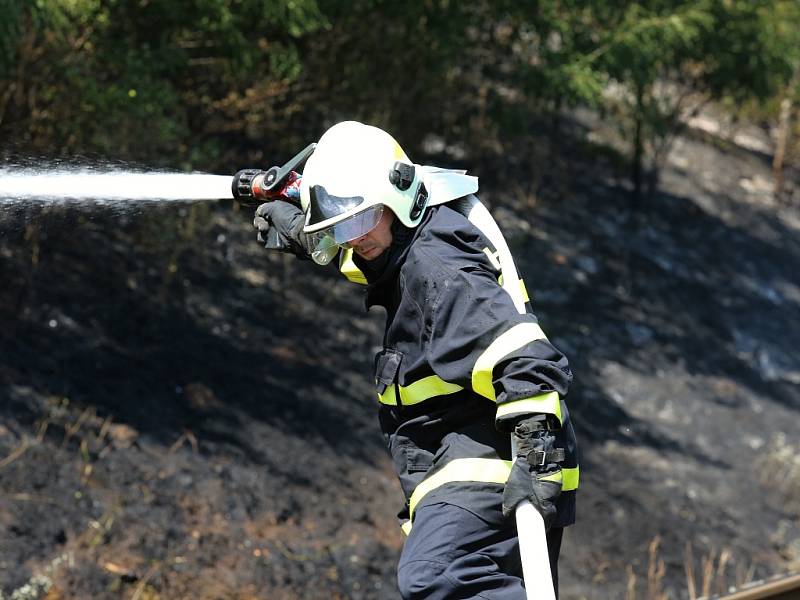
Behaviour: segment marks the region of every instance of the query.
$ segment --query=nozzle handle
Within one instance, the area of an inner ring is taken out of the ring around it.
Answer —
[[[316,147],[316,143],[311,143],[281,167],[273,166],[266,173],[264,177],[264,185],[263,189],[267,192],[273,191],[284,183],[285,180],[291,172],[299,168],[311,155]]]

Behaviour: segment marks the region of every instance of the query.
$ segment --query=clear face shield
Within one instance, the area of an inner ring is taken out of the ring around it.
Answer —
[[[317,263],[323,265],[328,264],[336,255],[340,248],[349,248],[349,243],[367,234],[375,228],[382,218],[384,205],[374,205],[325,229],[308,234],[313,249],[311,257]]]

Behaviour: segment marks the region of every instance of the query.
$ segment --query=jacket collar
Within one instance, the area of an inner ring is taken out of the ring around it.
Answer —
[[[366,309],[376,305],[388,307],[391,300],[394,283],[413,243],[417,238],[434,211],[434,209],[428,209],[421,222],[415,228],[407,228],[396,218],[392,226],[393,241],[387,251],[373,261],[367,261],[354,254],[354,263],[364,274],[368,282],[366,302]]]

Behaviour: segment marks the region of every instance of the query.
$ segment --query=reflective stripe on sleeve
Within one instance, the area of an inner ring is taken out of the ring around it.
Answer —
[[[559,471],[554,472],[540,477],[540,480],[557,482],[562,484],[562,491],[572,491],[577,489],[579,481],[579,467],[575,467],[573,468],[563,468]]]
[[[396,386],[394,383],[387,387],[384,393],[378,395],[379,401],[384,404],[391,405],[397,405],[397,388],[399,387],[400,404],[405,405],[411,405],[419,403],[433,397],[450,394],[463,390],[462,386],[447,382],[435,375],[431,375],[415,382],[407,386]]]
[[[495,339],[476,361],[472,373],[472,387],[475,392],[493,401],[496,399],[493,383],[493,369],[504,357],[533,341],[548,340],[538,323],[519,323]]]
[[[542,394],[505,403],[498,406],[496,416],[497,419],[511,415],[516,414],[545,413],[555,415],[558,419],[560,424],[562,422],[561,403],[560,398],[557,392],[548,392]]]
[[[562,491],[570,491],[578,489],[579,485],[580,473],[579,465],[573,468],[562,468],[562,474],[563,478],[562,483]]]
[[[379,393],[378,396],[379,401],[383,404],[395,406],[397,405],[396,392],[396,388],[395,384],[390,384],[383,393]]]

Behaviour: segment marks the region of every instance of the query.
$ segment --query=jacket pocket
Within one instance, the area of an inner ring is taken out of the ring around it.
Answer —
[[[410,498],[416,488],[423,480],[432,467],[432,454],[417,446],[409,439],[401,436],[393,439],[390,444],[390,451],[395,471],[400,481],[406,500]]]
[[[409,446],[405,448],[406,460],[406,468],[409,473],[427,473],[433,465],[433,454],[418,447]]]
[[[396,398],[396,386],[399,370],[403,357],[402,353],[395,350],[386,348],[376,355],[375,364],[375,384],[378,395],[381,402],[389,404],[397,404],[396,400],[391,403],[389,396]]]

